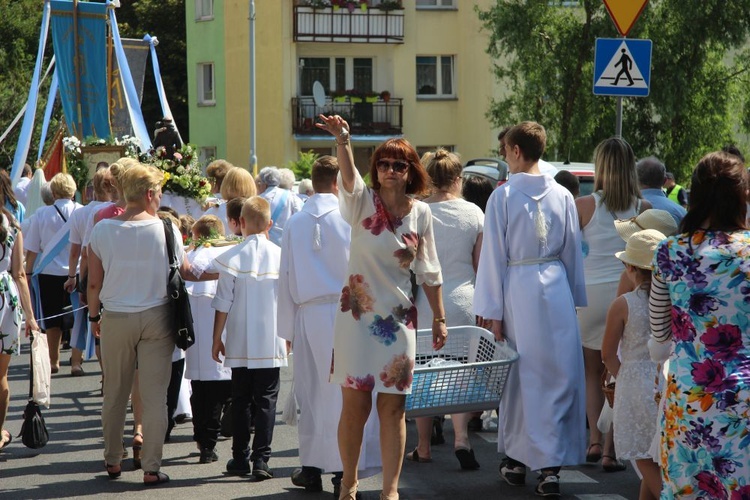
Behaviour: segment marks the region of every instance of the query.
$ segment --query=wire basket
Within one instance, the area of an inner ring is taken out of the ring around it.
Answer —
[[[432,350],[432,330],[417,330],[416,361],[411,393],[406,399],[406,417],[433,416],[496,409],[499,405],[511,366],[518,358],[518,354],[505,343],[496,342],[492,333],[482,328],[473,326],[448,327],[449,335],[445,346],[439,351]],[[438,358],[444,361],[444,366],[420,366]]]

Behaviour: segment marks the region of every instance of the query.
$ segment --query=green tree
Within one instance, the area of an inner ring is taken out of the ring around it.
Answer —
[[[655,154],[684,181],[701,155],[735,140],[738,130],[749,130],[750,119],[740,117],[736,110],[750,110],[747,75],[750,58],[743,49],[750,32],[750,0],[685,2],[677,0],[651,0],[628,37],[648,38],[653,41],[651,90],[649,98],[624,98],[623,135],[631,144],[639,157]],[[598,142],[615,132],[615,98],[594,96],[592,91],[595,38],[619,36],[601,0],[581,0],[576,7],[564,7],[560,1],[501,0],[487,10],[478,10],[479,17],[489,34],[488,52],[499,61],[495,68],[496,77],[508,87],[506,96],[492,102],[488,115],[498,127],[529,119],[541,122],[548,130],[548,158],[553,159],[589,160]]]
[[[312,167],[319,156],[319,155],[311,150],[307,152],[299,151],[297,160],[289,161],[286,166],[293,171],[298,179],[310,178],[311,176]]]
[[[37,52],[42,14],[42,4],[35,0],[0,0],[0,74],[0,135],[4,132],[24,105],[28,97]],[[0,146],[0,167],[9,168],[12,163],[23,120],[22,118]],[[37,114],[37,123],[41,123],[48,90],[51,79],[49,76],[40,91],[40,103]],[[41,125],[33,136],[29,156],[30,164],[36,157]],[[48,39],[44,69],[51,56],[52,50],[51,39]]]

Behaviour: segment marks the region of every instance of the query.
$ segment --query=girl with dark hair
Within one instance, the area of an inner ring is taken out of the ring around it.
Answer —
[[[339,448],[343,466],[340,500],[354,500],[357,495],[357,472],[364,427],[371,410],[373,391],[377,393],[376,403],[379,418],[383,477],[381,500],[398,499],[398,484],[405,448],[405,398],[411,392],[416,348],[417,313],[410,278],[412,270],[427,299],[433,316],[431,323],[434,349],[442,349],[447,335],[441,291],[442,277],[433,236],[432,216],[429,206],[411,197],[427,190],[429,178],[414,148],[405,139],[390,139],[379,146],[372,155],[370,167],[371,188],[366,186],[355,166],[349,138],[349,124],[339,116],[322,116],[317,126],[335,136],[340,174],[339,201],[342,215],[352,228],[348,280],[342,291],[340,309],[336,317],[331,382],[342,385],[343,404],[338,433]]]
[[[750,232],[746,223],[748,176],[740,158],[723,152],[714,152],[702,158],[693,172],[689,210],[681,225],[682,233],[667,239],[658,246],[654,258],[654,272],[649,303],[652,338],[649,346],[655,361],[670,360],[660,425],[661,437],[662,498],[675,498],[689,493],[692,498],[746,498],[750,493],[750,451],[747,434],[750,424],[750,325],[747,318],[750,299]]]
[[[26,209],[23,204],[17,200],[12,187],[12,183],[9,175],[6,170],[0,169],[0,194],[3,198],[0,198],[0,205],[4,207],[15,217],[16,221],[20,224],[24,221]]]

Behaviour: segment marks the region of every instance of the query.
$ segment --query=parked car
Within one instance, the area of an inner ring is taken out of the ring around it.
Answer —
[[[507,163],[499,158],[481,158],[470,160],[466,163],[462,171],[462,177],[474,176],[489,179],[495,186],[499,186],[503,184],[508,180],[509,170]]]
[[[594,182],[594,163],[589,163],[569,162],[549,162],[559,170],[568,170],[578,177],[580,190],[579,196],[583,196],[591,194],[593,192]]]

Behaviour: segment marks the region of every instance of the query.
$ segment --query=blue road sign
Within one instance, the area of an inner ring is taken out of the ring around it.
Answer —
[[[593,94],[598,95],[628,97],[644,97],[649,95],[650,85],[651,59],[652,41],[648,40],[619,38],[620,39],[608,39],[598,38],[595,44],[595,61]]]

